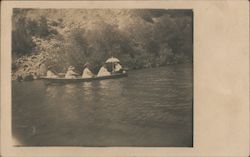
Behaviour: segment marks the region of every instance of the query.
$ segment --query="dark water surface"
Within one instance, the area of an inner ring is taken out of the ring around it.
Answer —
[[[192,146],[193,141],[192,122],[193,101],[192,64],[184,64],[182,65],[173,65],[164,67],[149,69],[130,71],[128,77],[124,78],[73,84],[53,85],[45,85],[43,81],[39,80],[31,82],[12,82],[12,130],[16,145],[27,146],[156,146],[169,146],[173,147],[178,146]]]

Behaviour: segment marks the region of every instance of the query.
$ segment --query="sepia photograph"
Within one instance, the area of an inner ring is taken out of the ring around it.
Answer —
[[[193,143],[193,63],[193,10],[153,9],[28,9],[14,8],[12,16],[12,125],[13,146],[75,146],[94,147],[111,146],[150,147],[192,147]]]
[[[176,0],[160,1],[21,1],[3,1],[1,3],[1,82],[0,147],[0,156],[7,157],[36,157],[58,156],[87,157],[91,156],[100,157],[157,157],[161,156],[172,157],[199,157],[203,156],[212,157],[218,156],[223,157],[249,157],[249,30],[249,4],[248,0],[236,1],[229,1],[225,0],[213,1],[204,0],[198,1]]]

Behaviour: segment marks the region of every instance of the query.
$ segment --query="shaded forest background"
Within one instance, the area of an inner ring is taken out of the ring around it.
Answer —
[[[72,65],[76,67],[77,71],[82,71],[83,65],[88,61],[91,65],[92,70],[96,72],[105,61],[108,58],[112,55],[119,58],[123,66],[132,69],[148,68],[162,66],[169,64],[176,64],[188,62],[192,62],[193,56],[193,14],[192,10],[175,10],[153,9],[17,9],[13,9],[12,24],[12,75],[14,79],[18,75],[23,75],[29,73],[35,73],[39,74],[41,64],[52,67],[55,72],[65,72],[68,66]]]

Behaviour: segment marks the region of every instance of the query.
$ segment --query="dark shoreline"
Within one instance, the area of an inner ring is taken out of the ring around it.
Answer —
[[[186,62],[184,63],[177,63],[164,65],[152,67],[142,68],[136,68],[138,69],[134,68],[130,69],[125,68],[127,72],[128,70],[128,72],[131,71],[135,71],[147,69],[152,69],[164,67],[168,66],[183,65],[188,64],[192,64],[193,67],[193,62]],[[32,75],[32,78],[28,78],[27,80],[21,80],[24,81],[30,81],[39,80],[39,76],[38,79],[34,79]],[[17,80],[18,82],[18,78],[14,79],[12,76],[12,81]],[[25,75],[27,75],[26,73]]]

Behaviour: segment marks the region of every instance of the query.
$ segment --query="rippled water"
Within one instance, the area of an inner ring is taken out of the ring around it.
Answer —
[[[193,93],[192,78],[192,64],[184,64],[182,65],[174,65],[158,68],[130,71],[129,76],[125,78],[106,80],[72,84],[54,85],[45,85],[43,81],[23,82],[12,82],[12,128],[13,136],[18,142],[14,145],[23,146],[169,146],[173,147],[178,146],[192,146],[193,141],[192,130]]]

